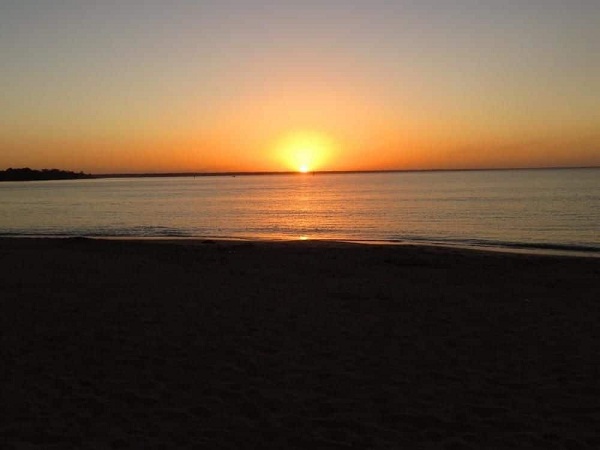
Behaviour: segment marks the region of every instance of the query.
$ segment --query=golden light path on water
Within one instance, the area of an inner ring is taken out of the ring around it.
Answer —
[[[334,173],[284,174],[270,176],[204,177],[114,178],[2,184],[0,199],[6,214],[0,215],[0,235],[23,236],[154,237],[321,240],[380,241],[427,243],[532,249],[571,250],[597,253],[600,248],[597,225],[600,219],[598,169],[554,170],[338,174]]]

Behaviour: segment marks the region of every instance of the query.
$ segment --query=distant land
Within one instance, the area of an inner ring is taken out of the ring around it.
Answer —
[[[54,169],[45,169],[37,170],[28,168],[8,169],[0,172],[0,181],[25,181],[48,180],[94,179],[105,178],[153,178],[176,177],[217,177],[228,176],[233,177],[237,176],[278,175],[299,175],[353,174],[366,173],[388,173],[453,172],[525,170],[557,170],[580,169],[591,169],[600,168],[599,166],[575,166],[573,167],[533,167],[499,168],[477,168],[455,169],[424,169],[358,170],[325,170],[303,173],[296,171],[254,171],[238,172],[234,171],[224,172],[160,172],[138,173],[114,173],[92,174]]]
[[[555,170],[590,169],[600,168],[600,166],[560,166],[556,167],[540,167],[474,168],[440,169],[395,169],[373,170],[321,170],[311,171],[304,173],[296,171],[252,171],[238,172],[234,171],[220,172],[161,172],[139,173],[117,173],[93,174],[93,178],[135,178],[158,177],[198,177],[229,176],[233,177],[237,176],[276,175],[296,175],[300,176],[313,175],[340,174],[381,173],[450,172],[500,171],[533,170]]]
[[[27,168],[10,168],[0,172],[0,181],[26,181],[49,180],[60,180],[79,179],[94,178],[94,176],[90,174],[86,174],[82,172],[76,173],[78,172],[67,171],[56,169],[46,169],[38,170]]]

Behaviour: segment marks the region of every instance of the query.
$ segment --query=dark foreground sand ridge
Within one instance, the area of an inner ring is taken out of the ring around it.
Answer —
[[[499,254],[425,247],[371,246],[333,243],[139,242],[74,239],[62,240],[0,239],[0,304],[2,396],[0,439],[3,448],[395,448],[489,449],[522,448],[557,449],[600,448],[600,263],[598,259]]]

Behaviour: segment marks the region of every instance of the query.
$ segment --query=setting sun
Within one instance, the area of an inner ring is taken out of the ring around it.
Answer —
[[[321,169],[331,157],[334,147],[332,140],[323,134],[314,132],[296,132],[285,135],[277,144],[276,149],[278,156],[289,170],[305,173]]]

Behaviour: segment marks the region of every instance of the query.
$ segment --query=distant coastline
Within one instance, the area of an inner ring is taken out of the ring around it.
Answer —
[[[81,172],[75,172],[56,169],[46,169],[38,170],[27,168],[18,168],[16,169],[10,168],[0,172],[0,181],[23,181],[58,180],[83,179],[96,178],[92,175]]]
[[[43,169],[39,170],[27,168],[23,168],[0,170],[0,181],[33,181],[87,179],[118,178],[158,178],[181,177],[221,177],[254,176],[295,175],[301,176],[312,175],[361,174],[394,173],[424,173],[447,172],[471,172],[496,171],[553,170],[599,169],[600,166],[576,166],[574,167],[526,167],[504,168],[422,169],[395,169],[373,170],[331,170],[311,171],[307,173],[303,173],[296,171],[236,171],[214,172],[157,172],[135,173],[112,173],[92,174],[55,169]]]
[[[249,176],[292,175],[304,176],[311,175],[351,174],[386,173],[420,173],[443,172],[468,172],[491,171],[514,171],[537,170],[564,170],[587,169],[598,169],[600,166],[576,166],[572,167],[526,167],[504,168],[481,168],[435,169],[396,169],[374,170],[329,170],[311,171],[306,173],[302,173],[297,171],[252,171],[238,172],[234,171],[220,172],[180,172],[118,173],[96,174],[92,175],[93,178],[150,178],[173,177],[190,177]]]

